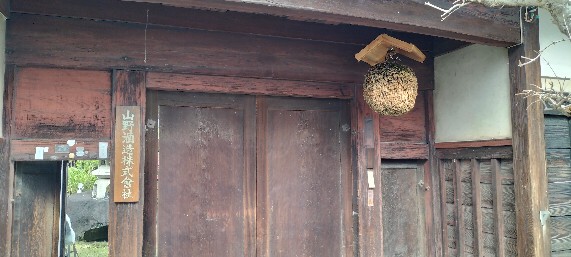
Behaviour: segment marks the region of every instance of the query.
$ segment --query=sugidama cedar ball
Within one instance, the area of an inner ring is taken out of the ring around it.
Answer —
[[[368,105],[376,112],[382,115],[398,116],[406,113],[413,109],[417,95],[418,84],[416,75],[410,67],[391,61],[387,61],[371,67],[365,77],[364,86],[364,98]]]

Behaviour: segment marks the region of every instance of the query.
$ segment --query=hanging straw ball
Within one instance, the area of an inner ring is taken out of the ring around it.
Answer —
[[[410,67],[389,60],[371,67],[365,77],[364,88],[364,98],[368,105],[376,112],[382,115],[398,116],[406,113],[413,109],[417,94],[418,84],[416,76]]]

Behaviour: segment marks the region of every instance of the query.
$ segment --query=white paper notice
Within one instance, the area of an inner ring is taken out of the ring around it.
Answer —
[[[98,154],[100,159],[104,159],[108,158],[108,142],[99,142],[99,152]]]
[[[368,169],[367,171],[368,183],[369,188],[375,188],[375,186],[374,171],[372,169]]]
[[[43,160],[44,158],[44,152],[45,148],[43,147],[36,147],[35,155],[35,159],[38,160]]]

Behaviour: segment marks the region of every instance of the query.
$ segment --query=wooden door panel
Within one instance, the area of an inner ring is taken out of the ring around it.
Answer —
[[[352,247],[347,236],[351,233],[351,222],[346,219],[350,212],[350,202],[343,201],[350,192],[350,172],[346,148],[349,138],[348,126],[348,121],[340,102],[327,100],[307,100],[280,98],[265,98],[259,101],[258,134],[258,216],[258,256],[346,256],[346,251]]]
[[[252,167],[254,142],[253,136],[254,110],[253,99],[248,97],[241,98],[203,95],[201,101],[211,100],[209,104],[165,105],[159,107],[159,154],[160,160],[158,176],[158,248],[160,256],[254,256],[254,243],[253,190],[249,187],[253,185]],[[226,105],[230,102],[235,106],[216,107],[217,101]]]
[[[423,177],[422,169],[414,165],[387,164],[383,163],[381,183],[382,201],[383,243],[383,248],[384,256],[389,257],[422,257],[426,256],[426,245],[424,225],[424,217],[423,200],[424,190],[419,184]]]

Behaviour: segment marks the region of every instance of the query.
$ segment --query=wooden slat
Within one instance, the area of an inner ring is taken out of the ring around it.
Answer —
[[[226,93],[239,94],[285,96],[327,98],[352,99],[354,86],[346,84],[307,82],[303,81],[274,80],[255,78],[248,78],[215,76],[197,75],[166,73],[158,73],[152,72],[147,75],[147,88],[156,90],[198,92]]]
[[[546,160],[548,179],[548,183],[552,183],[557,182],[561,183],[564,182],[571,181],[571,149],[551,149],[547,148],[546,151]]]
[[[380,142],[401,142],[420,143],[425,144],[429,141],[427,135],[428,125],[427,114],[429,101],[425,95],[432,90],[426,91],[419,91],[414,108],[408,113],[398,116],[381,116],[380,125],[381,133]]]
[[[455,186],[454,193],[455,216],[456,238],[456,248],[458,252],[458,256],[461,257],[465,256],[465,235],[464,214],[462,202],[463,202],[462,197],[463,188],[461,180],[462,176],[460,166],[460,161],[455,159],[453,164],[455,177],[454,178],[454,182]]]
[[[505,255],[504,225],[503,210],[503,199],[501,187],[501,183],[500,164],[497,159],[491,159],[492,174],[492,178],[493,198],[494,220],[496,244],[496,253],[498,257],[504,257]]]
[[[434,143],[435,137],[435,120],[433,108],[433,91],[429,90],[424,92],[425,119],[426,137],[429,144],[429,160],[425,167],[425,175],[429,177],[427,180],[431,182],[430,196],[430,203],[425,206],[427,215],[432,215],[432,219],[426,221],[427,227],[427,242],[429,245],[429,253],[431,257],[443,256],[442,233],[442,223],[443,215],[441,212],[437,203],[441,203],[441,192],[440,173],[438,164],[438,160],[435,155]]]
[[[10,153],[10,140],[12,116],[12,105],[14,90],[14,80],[16,69],[13,65],[8,65],[5,70],[4,83],[3,116],[4,121],[2,125],[3,129],[4,138],[0,139],[0,238],[4,238],[6,240],[0,240],[0,255],[4,256],[8,256],[11,251],[11,240],[9,240],[12,236],[12,206],[11,201],[13,193],[13,184],[14,180],[13,165],[11,165],[9,151]]]
[[[546,148],[550,149],[559,148],[571,148],[570,128],[569,123],[569,118],[564,116],[544,115],[545,129],[545,138]]]
[[[448,243],[449,245],[448,238],[448,225],[447,220],[448,219],[444,218],[446,214],[448,209],[446,203],[446,189],[445,176],[444,167],[442,161],[438,161],[438,171],[440,178],[439,182],[440,182],[440,211],[442,218],[441,217],[442,240],[443,256],[446,257],[451,256],[449,252]]]
[[[55,139],[34,139],[32,140],[11,140],[11,146],[10,157],[12,161],[35,161],[48,160],[52,161],[61,160],[86,160],[101,159],[103,160],[109,158],[99,158],[99,142],[104,142],[111,146],[109,139],[100,140],[94,139],[76,139],[75,145],[70,147],[70,152],[75,154],[71,159],[69,153],[55,153],[55,145],[63,145],[67,144],[67,140]],[[44,153],[43,159],[35,159],[36,147],[49,147],[48,151]],[[77,147],[84,147],[84,152],[88,152],[83,156],[79,156],[75,155]],[[108,156],[112,153],[108,151]]]
[[[482,227],[483,221],[481,206],[481,197],[480,176],[479,163],[476,159],[472,159],[471,162],[472,187],[472,191],[473,223],[473,230],[475,231],[474,240],[474,254],[477,256],[483,254],[483,231]]]
[[[571,216],[567,216],[563,217],[551,217],[551,235],[552,251],[562,251],[571,250]]]
[[[137,203],[110,203],[109,208],[109,257],[138,257],[142,255],[143,217],[143,210],[144,196]],[[145,88],[145,73],[138,71],[115,70],[113,74],[113,106],[121,105],[130,106],[145,106],[146,101]],[[140,166],[140,185],[144,185],[144,165]],[[144,144],[141,144],[141,154],[140,159],[144,159],[145,148]],[[111,184],[113,184],[113,172],[115,172],[112,160],[112,165]],[[139,194],[143,196],[144,186],[140,186],[140,190]],[[141,133],[141,142],[145,142],[144,133]],[[144,131],[144,124],[140,124],[142,131]],[[110,191],[111,196],[114,192],[113,186]],[[145,120],[144,112],[141,120]]]
[[[145,157],[144,168],[145,172],[144,187],[144,200],[143,233],[143,256],[155,256],[157,249],[157,233],[158,193],[158,153],[157,149],[159,144],[158,139],[158,108],[157,99],[158,95],[156,91],[149,91],[146,96],[145,144]]]
[[[512,142],[511,143],[511,139],[506,139],[504,140],[494,140],[476,141],[454,142],[446,142],[436,143],[435,146],[438,149],[446,149],[467,148],[475,148],[488,147],[507,146],[511,146]]]
[[[424,160],[428,159],[429,148],[428,144],[405,143],[399,142],[382,142],[378,144],[381,146],[380,153],[383,159],[407,159]]]
[[[484,208],[482,207],[480,211],[483,218],[480,221],[483,233],[494,234],[495,232],[495,214],[493,209]],[[502,215],[503,219],[502,221],[504,224],[504,237],[509,238],[516,239],[517,236],[515,226],[515,212],[511,211],[504,211]],[[455,220],[454,215],[454,205],[447,203],[445,218],[448,224],[454,224]],[[464,206],[463,209],[465,217],[474,217],[474,208],[470,206]],[[475,224],[473,223],[473,219],[465,219],[465,228],[470,230],[474,230]]]
[[[548,188],[549,210],[552,216],[564,216],[571,215],[571,182],[564,183],[549,183]]]
[[[354,133],[354,151],[357,152],[357,166],[358,182],[357,186],[358,194],[358,220],[359,232],[358,237],[359,252],[357,256],[380,256],[383,250],[382,246],[383,242],[382,233],[383,229],[382,225],[381,202],[379,199],[380,195],[380,186],[377,186],[374,191],[374,206],[368,207],[368,188],[366,168],[365,138],[364,137],[365,118],[372,118],[375,114],[366,104],[363,98],[362,87],[356,87],[356,91],[354,103],[352,108],[354,117],[355,130],[361,133]],[[377,139],[378,135],[375,133],[374,147],[377,160],[375,162],[376,166],[374,170],[375,183],[379,185],[381,184],[380,162],[381,158],[378,151],[382,149]],[[373,126],[378,128],[378,122]]]
[[[274,1],[252,0],[211,1],[199,0],[191,1],[169,0],[134,0],[141,2],[162,3],[166,5],[189,8],[203,8],[275,15],[289,17],[296,20],[318,20],[333,24],[346,23],[391,29],[392,30],[412,32],[423,34],[430,34],[443,37],[460,39],[468,41],[490,44],[495,44],[507,46],[505,42],[515,43],[519,41],[518,29],[516,25],[518,20],[516,11],[512,9],[503,10],[501,15],[498,10],[476,6],[464,7],[448,18],[446,24],[440,21],[440,12],[432,8],[427,8],[422,0],[409,1],[405,4],[392,1],[364,1],[353,0],[322,2],[318,1],[310,2],[299,0],[284,0]],[[446,1],[431,1],[437,5],[443,6],[450,5]]]
[[[472,148],[468,148],[446,149],[437,149],[436,154],[439,158],[444,159],[487,159],[496,158],[500,159],[507,158],[512,158],[512,147],[505,146],[503,147],[494,147]]]
[[[522,44],[508,49],[511,91],[510,90],[511,102],[513,160],[514,166],[517,225],[517,236],[518,256],[523,257],[538,256],[548,256],[550,252],[549,226],[542,226],[538,217],[540,210],[548,210],[545,151],[543,105],[532,98],[524,98],[517,94],[526,90],[533,90],[535,85],[540,85],[540,62],[533,62],[522,67],[518,65],[523,57],[533,57],[540,48],[539,43],[539,32],[538,19],[531,22],[522,22]],[[525,19],[526,12],[522,12],[522,19]]]

